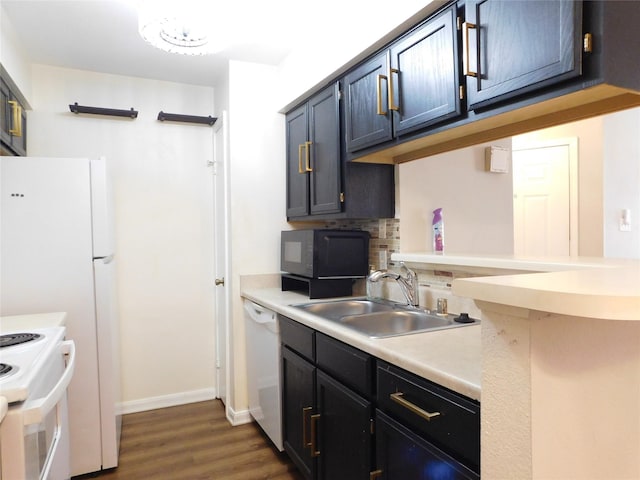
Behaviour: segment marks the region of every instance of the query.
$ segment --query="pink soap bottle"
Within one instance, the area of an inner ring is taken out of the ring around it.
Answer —
[[[442,215],[442,208],[438,208],[433,211],[434,216],[433,217],[432,227],[433,233],[433,249],[434,253],[439,254],[444,254],[444,227]]]

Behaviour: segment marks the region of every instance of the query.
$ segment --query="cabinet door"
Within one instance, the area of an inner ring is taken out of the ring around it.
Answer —
[[[379,479],[390,480],[402,479],[423,480],[445,479],[450,480],[476,480],[481,477],[398,422],[376,410],[376,469],[380,471]]]
[[[346,148],[349,153],[392,139],[392,118],[388,106],[388,83],[389,55],[387,51],[374,57],[346,75],[344,82],[345,99]]]
[[[311,431],[317,435],[318,457],[318,478],[329,480],[369,480],[372,464],[372,436],[371,432],[372,412],[371,403],[367,401],[327,375],[318,369],[317,376],[317,411],[320,416],[315,420],[318,426]]]
[[[311,416],[314,412],[315,386],[315,379],[316,367],[284,346],[282,350],[282,430],[284,449],[306,478],[310,480],[315,477],[314,458],[311,454]]]
[[[315,391],[315,367],[309,362],[300,357],[285,346],[282,350],[282,382],[283,436],[284,449],[305,477],[310,480],[314,478],[314,458],[311,453],[310,429],[314,403]]]
[[[309,174],[310,188],[310,198],[309,213],[314,214],[340,212],[341,172],[338,83],[336,83],[309,100],[308,104],[309,126],[309,141],[307,145],[310,155],[310,170]]]
[[[469,40],[464,52],[466,68],[469,108],[473,109],[543,87],[581,74],[582,1],[567,0],[513,1],[503,0],[469,0],[465,9],[466,19],[463,36]]]
[[[308,145],[307,143],[307,127],[308,123],[307,116],[307,103],[286,115],[286,174],[287,190],[286,211],[287,217],[295,217],[308,215],[309,209],[309,183],[307,171],[306,158]]]
[[[457,12],[455,5],[444,11],[412,33],[391,46],[391,71],[389,80],[392,99],[394,136],[400,135],[460,115],[460,98],[459,89],[460,81],[458,63],[458,42],[456,24]]]

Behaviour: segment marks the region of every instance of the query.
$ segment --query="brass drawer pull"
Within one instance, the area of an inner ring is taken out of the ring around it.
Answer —
[[[434,418],[439,416],[442,414],[439,412],[428,412],[425,410],[410,402],[403,397],[404,393],[402,392],[397,392],[390,395],[390,399],[395,402],[406,408],[417,415],[426,420],[430,421]]]
[[[383,471],[379,469],[371,472],[370,473],[370,480],[374,480],[382,476]]]
[[[304,174],[305,172],[302,167],[302,149],[306,147],[306,144],[299,144],[298,147],[298,173],[300,174]]]
[[[311,441],[307,440],[308,434],[307,427],[306,429],[308,414],[312,411],[312,407],[303,407],[302,412],[302,447],[304,448],[311,447]]]
[[[469,29],[477,29],[477,25],[469,22],[463,22],[463,33],[464,31],[463,40],[464,38],[463,46],[464,54],[463,58],[464,62],[464,76],[478,77],[478,73],[470,70],[470,40]]]
[[[311,141],[306,141],[304,145],[305,147],[306,152],[305,163],[305,171],[308,172],[312,172],[313,170],[310,165],[310,150],[312,143]]]
[[[11,105],[12,111],[12,120],[13,128],[9,128],[9,132],[12,136],[21,137],[22,135],[22,108],[18,102],[10,99],[7,103]]]
[[[393,80],[393,75],[399,75],[399,70],[394,68],[390,68],[389,74],[388,87],[388,106],[389,110],[394,111],[399,111],[399,106],[394,103],[394,96],[395,96]]]
[[[310,443],[311,451],[311,456],[316,457],[320,455],[320,451],[317,448],[316,442],[317,440],[317,423],[321,416],[320,414],[311,415],[311,445]]]
[[[387,111],[383,110],[382,91],[382,87],[381,82],[383,78],[386,81],[388,81],[388,77],[385,75],[377,75],[376,89],[377,97],[377,115],[381,115],[383,116],[387,114]]]

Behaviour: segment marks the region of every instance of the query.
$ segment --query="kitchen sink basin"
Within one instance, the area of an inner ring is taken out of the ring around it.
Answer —
[[[342,317],[380,312],[386,312],[394,309],[394,304],[384,303],[363,299],[353,300],[345,300],[324,302],[312,303],[300,305],[296,305],[296,307],[330,320],[340,320]]]
[[[456,326],[455,322],[447,316],[440,316],[418,311],[391,311],[387,312],[380,312],[368,314],[345,316],[340,319],[341,323],[373,338],[380,338],[390,336],[401,335],[445,328]]]
[[[382,338],[458,327],[477,324],[477,320],[466,317],[461,318],[456,315],[439,315],[426,310],[422,310],[398,303],[364,299],[345,300],[309,303],[294,306],[303,310],[352,329],[371,338]]]

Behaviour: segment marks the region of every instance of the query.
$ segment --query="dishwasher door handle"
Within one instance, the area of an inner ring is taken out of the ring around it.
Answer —
[[[245,310],[251,319],[253,321],[257,324],[261,325],[277,334],[278,332],[277,316],[276,313],[262,306],[248,300],[245,300],[244,305]]]

